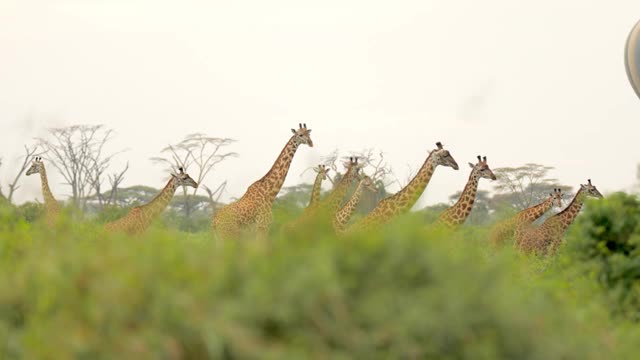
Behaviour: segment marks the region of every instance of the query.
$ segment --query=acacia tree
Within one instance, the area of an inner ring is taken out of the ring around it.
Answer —
[[[124,177],[129,168],[129,162],[127,162],[123,169],[106,175],[106,180],[109,185],[109,189],[103,193],[102,189],[102,185],[105,180],[105,174],[109,166],[107,165],[115,154],[111,156],[94,161],[92,167],[86,170],[89,172],[91,186],[95,192],[94,196],[98,202],[98,206],[102,209],[107,206],[116,204],[119,186],[124,179]]]
[[[238,155],[234,152],[226,152],[226,147],[234,143],[234,139],[227,138],[211,137],[201,133],[188,134],[181,142],[174,145],[170,145],[161,150],[164,156],[154,157],[151,160],[167,167],[169,171],[173,171],[178,167],[189,169],[189,173],[196,181],[200,185],[216,166],[228,158]],[[186,188],[183,188],[184,202],[184,211],[187,218],[191,216],[192,209],[191,202],[191,197],[195,196],[201,187],[199,186],[190,191]],[[210,199],[212,199],[224,189],[223,184],[218,189],[210,194]]]
[[[10,203],[12,203],[15,192],[20,187],[19,182],[22,177],[27,169],[29,168],[31,161],[35,155],[41,155],[39,151],[40,149],[39,144],[29,145],[31,146],[24,145],[24,155],[21,159],[21,163],[17,169],[16,174],[12,181],[8,185],[8,195],[5,196],[0,185],[0,197],[4,199]],[[1,158],[0,160],[0,166],[2,163]]]
[[[495,188],[497,193],[493,196],[492,203],[492,208],[497,208],[501,205],[506,205],[516,210],[520,210],[529,207],[546,199],[553,188],[560,188],[566,193],[566,197],[571,197],[571,187],[564,185],[559,185],[557,179],[548,177],[548,173],[555,167],[532,163],[528,163],[518,167],[508,167],[498,168],[493,171],[497,178]]]
[[[109,167],[111,161],[119,152],[104,155],[104,146],[112,139],[113,130],[107,128],[103,125],[74,125],[66,127],[48,129],[49,134],[48,138],[38,138],[39,144],[49,155],[50,162],[62,175],[66,184],[71,187],[71,200],[75,207],[85,208],[90,192],[95,190],[101,199],[100,185],[103,180],[103,174]],[[128,168],[127,165],[119,178],[121,179]]]

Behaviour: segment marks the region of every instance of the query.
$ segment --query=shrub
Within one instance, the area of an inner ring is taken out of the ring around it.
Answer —
[[[0,358],[275,358],[455,358],[582,359],[611,357],[604,326],[581,319],[574,309],[543,287],[531,292],[531,284],[518,283],[519,263],[508,253],[485,257],[471,230],[457,233],[427,230],[417,216],[405,218],[377,233],[340,240],[319,229],[306,229],[319,234],[314,241],[302,238],[275,237],[271,246],[249,242],[215,244],[208,233],[194,235],[154,228],[141,238],[105,234],[99,227],[88,223],[61,223],[55,230],[25,224],[0,231]]]
[[[127,215],[131,211],[131,207],[123,207],[111,205],[106,207],[100,211],[96,213],[95,217],[95,221],[99,223],[107,223],[118,219]]]
[[[26,202],[18,206],[17,210],[21,217],[26,221],[32,223],[38,221],[43,216],[44,212],[44,207],[42,204],[33,202]]]
[[[568,239],[568,255],[571,259],[570,266],[578,266],[588,273],[592,273],[595,278],[607,291],[611,299],[616,300],[612,308],[615,313],[621,314],[633,320],[640,320],[640,202],[636,196],[620,193],[616,193],[604,199],[590,202],[584,213],[580,215],[573,226]]]

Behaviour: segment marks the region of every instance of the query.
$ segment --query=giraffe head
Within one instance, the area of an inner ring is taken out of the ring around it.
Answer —
[[[593,186],[590,179],[588,179],[588,183],[586,184],[581,184],[581,190],[588,196],[594,197],[597,198],[603,198],[603,195],[599,192],[595,186]]]
[[[322,180],[326,180],[327,178],[327,173],[329,172],[330,168],[323,164],[320,164],[313,170],[322,176]]]
[[[358,158],[357,156],[353,157],[349,157],[349,161],[344,163],[344,166],[347,170],[347,172],[351,171],[355,172],[356,178],[361,179],[361,172],[360,174],[361,169],[365,167],[367,165],[364,163],[360,163],[358,162]]]
[[[39,157],[35,157],[30,168],[26,171],[26,175],[28,176],[37,173],[42,173],[44,170],[44,165],[42,161],[42,158],[38,156]]]
[[[300,123],[299,125],[299,129],[298,130],[292,129],[291,130],[294,135],[294,140],[297,145],[303,144],[307,144],[309,147],[313,147],[313,143],[310,137],[310,134],[311,130],[307,128],[306,123],[304,124]]]
[[[179,173],[177,174],[171,174],[174,179],[175,179],[177,186],[190,186],[195,188],[199,187],[198,186],[197,182],[190,177],[187,173],[185,173],[183,167],[178,167]]]
[[[365,175],[364,175],[361,180],[362,183],[365,189],[367,189],[372,192],[377,192],[378,190],[375,184],[371,178],[369,176]]]
[[[455,170],[459,169],[458,165],[454,158],[451,155],[449,151],[444,149],[441,142],[436,142],[437,150],[432,151],[432,155],[435,159],[434,158],[436,167],[439,165],[451,167]]]
[[[561,207],[562,207],[562,195],[563,197],[562,190],[559,188],[554,188],[552,193],[549,194],[552,202],[552,206]]]
[[[477,178],[486,178],[492,180],[496,180],[496,177],[492,171],[489,167],[487,161],[486,156],[482,157],[478,154],[478,163],[476,164],[469,163],[469,166],[473,169],[472,174]]]

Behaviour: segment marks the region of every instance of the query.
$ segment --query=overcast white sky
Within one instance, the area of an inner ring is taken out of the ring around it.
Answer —
[[[627,82],[623,62],[623,47],[629,30],[640,17],[640,1],[542,0],[525,2],[508,0],[368,1],[156,1],[148,0],[106,1],[58,1],[0,0],[0,156],[6,160],[0,171],[0,182],[5,188],[23,144],[45,134],[45,128],[82,123],[104,124],[118,131],[111,149],[131,148],[116,164],[132,163],[124,185],[143,184],[161,188],[168,176],[150,161],[164,147],[195,131],[239,140],[230,148],[241,155],[228,161],[205,183],[211,187],[224,180],[229,180],[227,196],[242,196],[247,186],[267,171],[298,122],[306,122],[313,131],[314,148],[302,147],[297,153],[285,185],[313,181],[313,173],[299,174],[335,148],[348,152],[370,147],[383,149],[400,179],[419,167],[436,141],[442,141],[462,166],[461,170],[439,169],[417,206],[443,201],[464,186],[469,173],[466,163],[486,154],[492,168],[535,162],[557,167],[553,174],[564,184],[575,186],[589,178],[604,192],[627,188],[634,182],[640,125],[640,102]],[[25,178],[17,196],[18,201],[41,198],[38,178]],[[69,193],[50,165],[51,184],[59,200]],[[479,188],[493,188],[487,180]]]

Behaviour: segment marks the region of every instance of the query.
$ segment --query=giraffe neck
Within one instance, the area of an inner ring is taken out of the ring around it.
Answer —
[[[43,166],[41,172],[40,170],[41,184],[43,197],[45,208],[49,211],[58,209],[58,204],[51,191],[48,184],[48,179],[46,174],[46,170]]]
[[[402,213],[408,211],[413,207],[424,191],[430,180],[434,172],[437,165],[433,156],[434,150],[427,158],[413,179],[406,186],[391,197],[393,204],[392,204],[395,209],[394,213]]]
[[[530,223],[541,217],[544,214],[552,208],[553,204],[553,198],[549,197],[544,201],[538,204],[528,208],[521,211],[516,215],[516,219],[518,223]]]
[[[362,197],[364,190],[364,185],[362,180],[358,185],[356,189],[349,200],[339,209],[335,216],[334,228],[337,230],[343,230],[346,226]]]
[[[357,174],[356,166],[351,166],[340,180],[333,191],[320,203],[332,213],[338,210],[351,185]]]
[[[295,142],[295,136],[292,136],[283,149],[271,168],[263,178],[259,180],[265,187],[266,193],[270,201],[273,202],[280,190],[284,182],[290,167],[292,161],[299,144]]]
[[[559,221],[560,230],[563,232],[568,228],[575,219],[579,213],[583,205],[586,195],[581,188],[576,194],[574,198],[568,207],[556,215],[555,216]]]
[[[150,220],[158,216],[169,204],[174,195],[175,191],[178,186],[176,181],[174,177],[172,176],[168,183],[165,186],[158,195],[148,203],[139,207],[141,215],[147,220]]]
[[[477,190],[479,183],[479,177],[473,169],[460,197],[456,203],[443,214],[443,220],[450,225],[456,225],[461,224],[464,222],[471,212],[476,198]]]
[[[316,205],[317,205],[318,202],[320,197],[321,186],[323,179],[324,175],[324,171],[320,171],[316,177],[312,189],[310,201],[308,207],[312,207]]]

